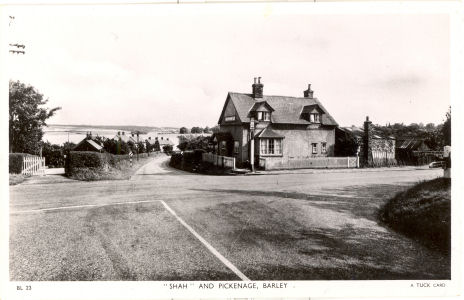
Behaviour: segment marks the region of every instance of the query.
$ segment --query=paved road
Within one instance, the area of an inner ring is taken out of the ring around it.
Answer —
[[[249,278],[253,280],[278,279],[439,279],[450,278],[450,260],[379,224],[376,215],[377,210],[388,198],[418,181],[440,176],[442,170],[394,170],[378,172],[323,173],[309,174],[294,173],[258,176],[209,176],[193,174],[168,168],[167,157],[160,157],[145,166],[130,180],[90,182],[60,181],[43,184],[24,184],[10,187],[10,276],[12,280],[237,280]]]

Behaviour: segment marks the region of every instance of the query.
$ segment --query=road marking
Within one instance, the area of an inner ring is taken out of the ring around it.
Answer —
[[[214,255],[225,265],[232,271],[240,278],[245,281],[249,281],[251,280],[247,277],[236,267],[228,260],[221,254],[211,245],[202,237],[191,227],[172,210],[163,200],[159,200],[170,213],[186,228]]]
[[[100,207],[116,205],[134,204],[141,203],[150,203],[157,202],[160,200],[147,200],[143,201],[139,201],[119,202],[103,204],[88,204],[84,205],[68,206],[59,207],[47,208],[30,210],[16,211],[10,212],[10,214],[28,213],[35,212],[51,211],[58,210],[72,209],[90,207]]]

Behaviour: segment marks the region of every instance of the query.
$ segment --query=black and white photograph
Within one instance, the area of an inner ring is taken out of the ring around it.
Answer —
[[[456,172],[451,172],[451,117],[455,112],[454,69],[458,64],[453,60],[456,16],[444,6],[437,10],[390,6],[386,9],[355,10],[348,5],[310,3],[118,4],[91,5],[5,5],[2,9],[2,54],[6,64],[2,82],[9,95],[2,98],[5,148],[4,188],[2,210],[7,219],[5,260],[9,293],[21,299],[55,297],[39,287],[69,284],[73,291],[59,297],[76,299],[89,293],[78,287],[109,283],[114,288],[98,292],[114,298],[146,299],[160,297],[235,295],[356,296],[376,296],[374,285],[394,296],[457,296],[461,273],[460,204],[454,195]],[[140,284],[161,292],[139,296],[135,289],[117,294],[125,285]]]

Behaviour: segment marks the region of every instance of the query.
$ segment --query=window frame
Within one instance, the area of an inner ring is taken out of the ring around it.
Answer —
[[[266,121],[266,122],[270,121],[271,117],[271,113],[269,112],[261,111],[257,111],[256,117],[258,121]]]
[[[240,142],[238,141],[234,141],[234,154],[239,154],[240,150]]]
[[[318,154],[318,143],[311,143],[311,153],[314,154]]]
[[[259,139],[260,143],[260,150],[259,152],[260,156],[282,156],[283,154],[283,138],[261,138]]]
[[[321,114],[319,113],[310,113],[309,116],[309,121],[312,123],[321,123]]]
[[[327,154],[327,142],[321,142],[321,154]]]

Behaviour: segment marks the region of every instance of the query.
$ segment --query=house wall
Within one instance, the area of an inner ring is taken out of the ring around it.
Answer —
[[[244,162],[248,160],[248,141],[248,130],[245,125],[238,125],[226,124],[222,123],[225,125],[220,124],[220,132],[230,132],[232,136],[234,141],[239,141],[239,152],[230,154],[226,153],[220,153],[220,155],[232,156],[236,158],[236,164],[239,166]]]
[[[265,156],[269,165],[274,161],[281,164],[282,159],[298,160],[310,158],[334,156],[335,134],[335,129],[331,127],[327,127],[309,128],[305,125],[281,125],[273,124],[273,130],[284,137],[282,147],[282,156]],[[245,161],[249,161],[249,148],[248,135],[249,133],[248,124],[243,125],[220,125],[220,132],[230,132],[233,137],[234,141],[239,141],[240,152],[232,154],[236,159],[236,165],[241,166]],[[255,137],[255,160],[257,164],[260,156],[259,139]],[[321,153],[321,142],[327,142],[327,153]],[[312,154],[312,143],[318,143],[318,154]],[[264,123],[256,124],[256,134],[264,127]],[[227,155],[221,152],[220,155]]]

